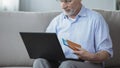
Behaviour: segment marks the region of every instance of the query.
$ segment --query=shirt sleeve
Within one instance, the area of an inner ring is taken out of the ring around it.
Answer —
[[[46,31],[46,32],[55,33],[56,33],[56,29],[57,21],[55,17],[50,23],[47,28]]]
[[[112,41],[109,33],[109,29],[107,24],[103,17],[101,15],[96,19],[95,28],[95,42],[96,50],[97,52],[102,51],[107,51],[111,56],[112,58],[113,54],[112,45]]]

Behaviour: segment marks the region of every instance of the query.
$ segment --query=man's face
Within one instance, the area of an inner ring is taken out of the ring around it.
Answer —
[[[81,0],[60,0],[61,2],[61,7],[66,15],[70,16],[75,15],[78,13],[81,7]]]

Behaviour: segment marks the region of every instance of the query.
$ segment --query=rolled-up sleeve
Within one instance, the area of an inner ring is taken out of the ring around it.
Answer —
[[[95,39],[96,51],[98,52],[99,51],[103,51],[103,50],[108,52],[111,56],[112,58],[113,56],[113,51],[112,46],[112,42],[109,32],[109,28],[107,24],[102,16],[101,15],[98,19],[100,20],[96,20],[97,22],[95,26]]]

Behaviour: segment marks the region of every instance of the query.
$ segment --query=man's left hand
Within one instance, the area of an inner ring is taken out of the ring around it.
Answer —
[[[80,59],[87,60],[91,60],[92,58],[93,56],[94,58],[94,54],[93,54],[82,48],[76,48],[79,50],[75,51],[74,50],[74,54],[78,55]]]

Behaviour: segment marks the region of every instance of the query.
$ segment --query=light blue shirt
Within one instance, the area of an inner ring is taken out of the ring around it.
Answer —
[[[81,47],[85,49],[91,53],[95,53],[100,51],[103,50],[107,51],[111,56],[111,57],[113,56],[112,43],[109,33],[108,25],[107,24],[102,16],[98,13],[94,11],[88,9],[83,6],[82,7],[80,11],[76,17],[75,19],[71,19],[63,13],[62,13],[53,19],[51,23],[49,25],[46,31],[47,32],[49,32],[56,33],[58,37],[59,41],[61,45],[66,58],[72,58],[76,59],[79,57],[74,54],[73,55],[73,50],[68,47],[64,45],[62,39],[70,40],[80,45],[81,45]]]

